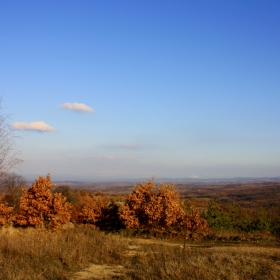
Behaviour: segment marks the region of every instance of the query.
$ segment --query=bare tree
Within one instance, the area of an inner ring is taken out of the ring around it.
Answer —
[[[14,131],[10,124],[8,124],[9,115],[3,114],[2,111],[2,98],[0,98],[0,177],[4,174],[6,173],[12,168],[23,161],[19,157],[20,153],[19,152],[15,150],[15,140],[16,136],[14,135]]]
[[[26,188],[27,186],[27,182],[25,178],[24,177],[13,172],[11,173],[4,173],[0,179],[0,191],[4,192],[12,190],[18,188],[21,190],[22,188]]]
[[[0,177],[0,193],[4,193],[4,197],[3,195],[2,201],[8,204],[8,206],[12,207],[17,211],[19,210],[20,198],[22,194],[22,188],[27,188],[27,182],[24,177],[15,173],[4,173],[2,177]]]

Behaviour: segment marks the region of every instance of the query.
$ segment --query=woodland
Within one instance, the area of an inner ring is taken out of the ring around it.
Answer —
[[[74,225],[80,225],[107,232],[125,232],[136,235],[155,236],[159,238],[188,239],[202,239],[209,238],[214,231],[234,231],[240,235],[245,234],[274,236],[277,240],[280,232],[280,207],[279,202],[280,184],[269,183],[270,189],[273,195],[262,194],[260,189],[269,189],[266,184],[242,184],[238,186],[228,185],[216,187],[210,186],[197,187],[187,190],[170,183],[164,183],[156,184],[153,179],[134,186],[130,193],[112,193],[112,189],[108,192],[95,191],[91,189],[73,188],[66,185],[55,186],[52,182],[49,174],[45,177],[41,176],[33,182],[29,188],[24,178],[14,173],[8,173],[3,175],[0,182],[2,191],[0,209],[0,226],[45,228],[57,230],[63,225],[70,222]],[[234,200],[236,193],[232,191],[236,187],[240,195]],[[224,195],[226,191],[232,196],[232,200]],[[241,200],[242,191],[248,193]],[[249,198],[248,192],[255,198]],[[211,192],[213,197],[208,197]]]

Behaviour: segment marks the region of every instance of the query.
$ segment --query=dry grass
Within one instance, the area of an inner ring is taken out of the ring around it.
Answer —
[[[185,250],[178,244],[169,242],[167,247],[164,242],[156,244],[143,242],[138,240],[109,235],[86,228],[76,228],[72,230],[62,231],[57,233],[44,230],[18,229],[0,230],[0,279],[10,280],[29,279],[112,279],[168,279],[217,280],[221,279],[236,280],[265,279],[273,280],[280,279],[280,247],[254,247],[244,244],[228,246],[223,246],[219,243],[211,246],[204,243],[189,243]]]
[[[116,264],[126,261],[123,253],[128,244],[126,239],[106,235],[88,228],[75,228],[74,230],[64,231],[57,233],[45,230],[25,229],[10,229],[9,231],[3,230],[0,233],[0,279],[12,280],[27,279],[66,279],[70,272],[85,267],[89,262],[103,264],[107,263]]]
[[[135,269],[129,273],[125,279],[193,279],[191,280],[200,279],[219,280],[226,279],[231,280],[268,279],[266,280],[280,279],[280,248],[274,248],[226,247],[190,247],[184,251],[179,247],[168,247],[156,245],[145,249],[145,253],[140,253],[133,258],[132,265]]]
[[[236,230],[230,229],[225,230],[221,229],[214,229],[209,232],[205,238],[205,239],[223,242],[240,242],[244,243],[248,242],[249,243],[272,244],[276,245],[280,243],[277,236],[268,232],[260,232],[256,231],[248,232],[241,232]]]

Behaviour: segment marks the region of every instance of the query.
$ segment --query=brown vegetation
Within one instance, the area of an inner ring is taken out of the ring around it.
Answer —
[[[53,232],[48,230],[28,228],[27,229],[3,228],[0,232],[0,279],[13,280],[18,280],[27,279],[31,280],[54,279],[66,279],[70,272],[83,268],[89,263],[96,263],[103,264],[107,263],[116,264],[125,259],[123,253],[127,246],[127,241],[118,237],[106,236],[104,233],[85,228],[78,228],[57,232]]]
[[[0,279],[13,280],[28,279],[32,280],[55,279],[128,279],[190,279],[194,280],[207,279],[243,280],[251,279],[274,280],[279,279],[280,271],[280,248],[275,248],[252,245],[240,245],[226,246],[210,243],[188,243],[185,250],[181,247],[182,243],[150,242],[116,236],[108,235],[90,228],[76,227],[76,229],[54,232],[48,230],[3,228],[0,232]],[[105,274],[109,267],[114,273]],[[76,271],[83,271],[88,273],[78,273]]]
[[[151,181],[144,182],[136,187],[132,193],[128,195],[127,201],[123,207],[121,207],[119,216],[126,228],[131,229],[157,229],[166,230],[170,228],[179,232],[183,231],[189,234],[198,231],[205,233],[208,231],[207,221],[200,217],[194,206],[191,206],[189,213],[184,211],[181,204],[179,195],[172,184],[162,183],[156,190],[154,180]]]
[[[229,183],[227,182],[213,182],[205,183],[207,182],[196,183],[192,182],[178,183],[174,184],[181,198],[192,200],[199,200],[203,205],[207,204],[209,200],[213,199],[217,202],[223,204],[231,204],[233,201],[246,208],[254,208],[262,207],[266,209],[270,208],[272,206],[280,206],[280,181],[245,181],[238,181]],[[125,183],[66,183],[73,189],[86,189],[89,191],[95,192],[102,191],[104,194],[119,197],[126,196],[132,192],[134,188],[132,184],[124,182]]]
[[[13,213],[13,207],[10,207],[6,204],[8,203],[3,202],[4,195],[1,195],[0,198],[0,226],[3,226],[10,223],[12,221]]]
[[[178,183],[177,188],[181,196],[187,199],[198,199],[207,203],[207,200],[213,199],[217,202],[223,204],[231,204],[233,201],[243,207],[248,208],[257,208],[262,207],[267,210],[273,206],[280,207],[280,182],[274,181],[268,182],[262,181],[258,182],[250,181],[243,181],[245,182],[231,183],[226,183],[228,182],[220,183],[197,184],[187,183]]]
[[[67,223],[70,219],[71,216],[69,211],[71,207],[69,203],[66,202],[66,198],[59,193],[52,194],[50,189],[55,186],[51,182],[50,175],[47,175],[46,178],[40,176],[31,186],[28,190],[24,188],[22,190],[22,195],[20,201],[20,214],[16,216],[16,224],[22,226],[42,226],[50,228],[56,228],[63,224]]]
[[[93,193],[89,193],[85,191],[80,191],[79,196],[78,202],[74,207],[74,208],[72,212],[72,218],[78,223],[84,224],[88,224],[94,227],[95,227],[96,223],[101,220],[103,216],[102,214],[108,203],[107,198],[104,196],[100,198],[97,198]]]

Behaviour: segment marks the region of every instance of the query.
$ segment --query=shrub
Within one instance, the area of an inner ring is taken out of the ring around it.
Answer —
[[[159,206],[156,197],[154,190],[154,181],[149,181],[145,183],[144,182],[133,190],[133,192],[128,195],[128,198],[124,206],[120,208],[119,216],[123,224],[127,228],[135,228],[146,227],[151,224],[153,220],[159,219],[159,211],[157,211]]]
[[[208,230],[208,226],[207,221],[200,217],[193,205],[190,209],[190,212],[185,212],[182,207],[179,195],[172,184],[162,183],[159,188],[155,191],[155,183],[153,179],[152,181],[144,182],[141,185],[137,186],[129,196],[124,206],[119,210],[119,216],[124,226],[128,229],[158,229],[165,230],[169,228],[173,228],[177,231],[184,231],[187,233],[196,231],[207,232]]]
[[[227,216],[226,212],[222,210],[220,206],[218,206],[214,200],[210,200],[207,209],[207,211],[202,214],[203,218],[205,218],[207,221],[210,227],[213,228],[229,229],[230,225],[229,217]]]
[[[83,191],[79,193],[79,197],[78,202],[74,207],[74,208],[72,212],[72,217],[76,222],[84,224],[88,224],[92,226],[92,227],[96,227],[96,223],[102,219],[103,217],[103,209],[106,208],[107,204],[107,198],[104,196],[100,196],[102,197],[97,199],[95,195],[93,193],[89,193],[85,191]]]
[[[183,228],[186,234],[186,238],[187,238],[195,232],[199,233],[201,236],[205,236],[209,230],[208,223],[205,219],[201,218],[198,212],[193,205],[190,207],[190,211],[186,213],[183,222],[180,224],[182,224],[182,228]],[[198,238],[200,238],[199,235]]]
[[[62,194],[58,193],[52,195],[51,190],[54,186],[51,180],[49,173],[45,178],[41,176],[35,181],[28,190],[25,188],[22,189],[22,195],[20,201],[20,214],[16,218],[16,223],[21,226],[44,226],[48,228],[56,228],[63,224],[67,223],[70,219],[70,211],[71,205],[65,201],[67,200]]]
[[[12,221],[13,207],[10,207],[5,203],[0,203],[0,226],[2,226],[11,222]],[[0,202],[1,202],[4,196],[3,194],[0,198]]]

